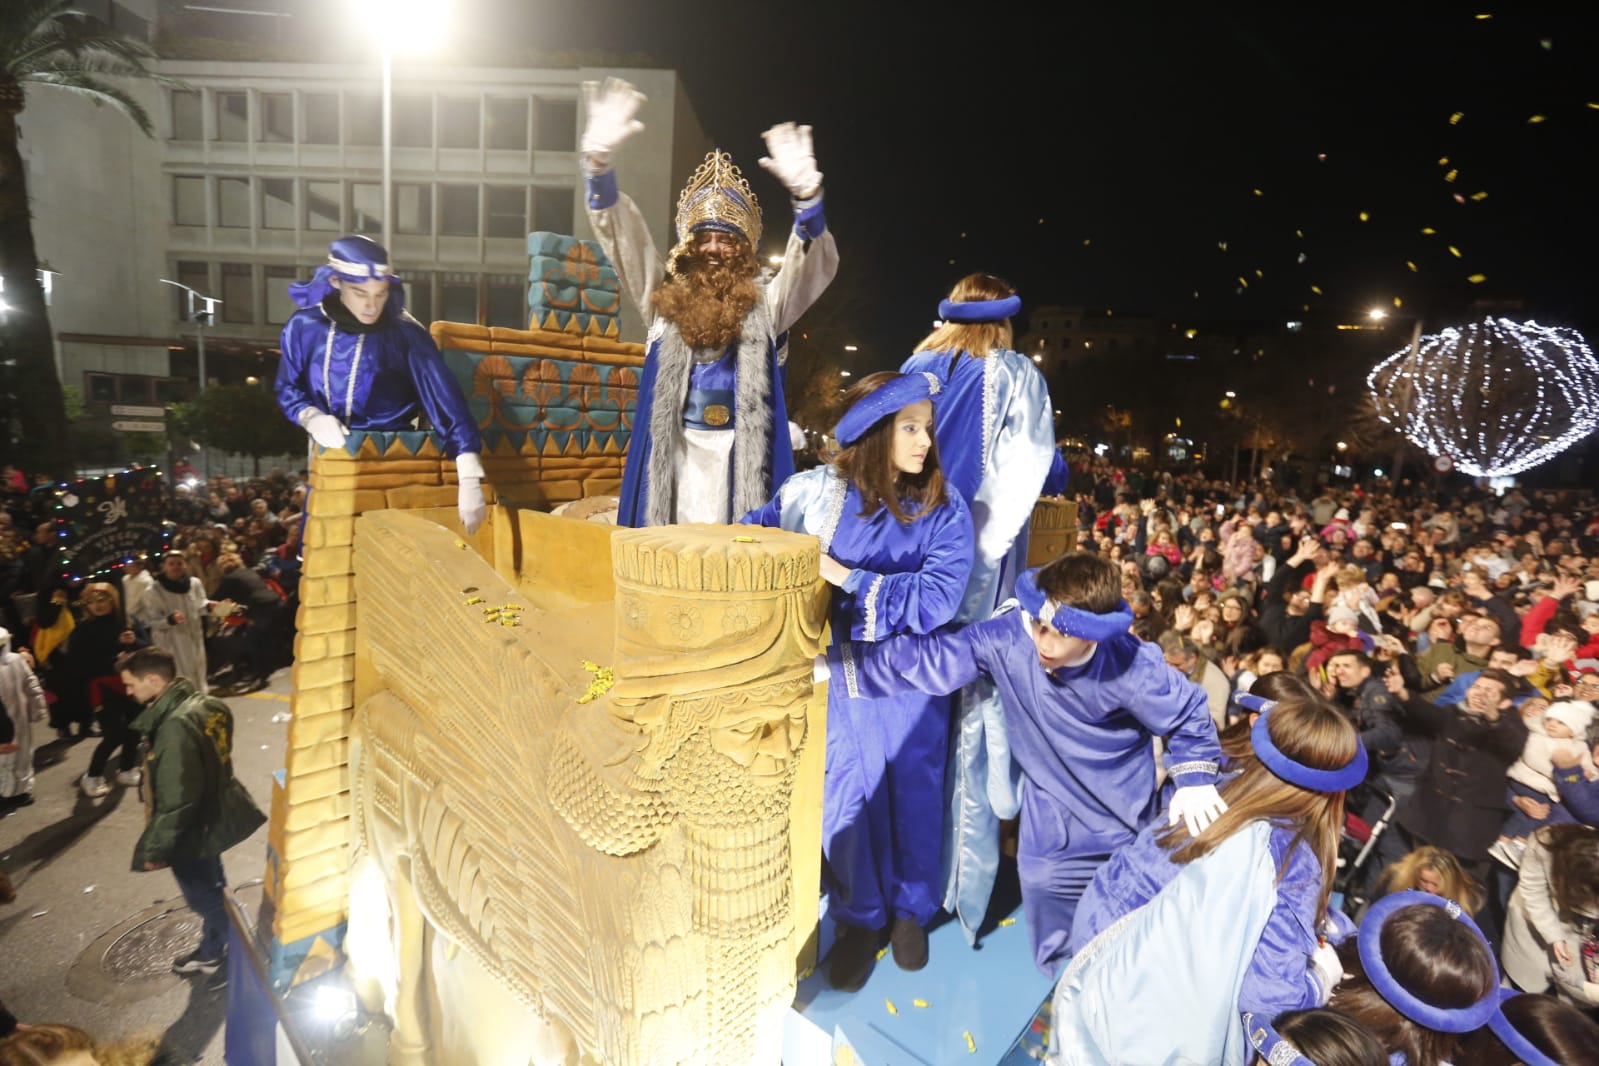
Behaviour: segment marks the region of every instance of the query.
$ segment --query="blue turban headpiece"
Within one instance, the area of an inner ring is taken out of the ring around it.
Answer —
[[[1251,730],[1251,743],[1257,757],[1274,775],[1294,785],[1315,791],[1328,792],[1345,791],[1364,782],[1368,767],[1368,753],[1358,738],[1356,754],[1344,767],[1330,770],[1308,766],[1292,758],[1278,748],[1270,736],[1268,720],[1277,703],[1258,695],[1240,694],[1233,699],[1240,707],[1259,714]]]
[[[941,301],[938,311],[941,320],[966,324],[999,321],[1013,317],[1021,308],[1020,296],[1014,294],[1003,299],[979,301],[955,301],[948,299]]]
[[[387,250],[375,240],[362,235],[348,235],[331,243],[327,263],[318,267],[310,281],[290,283],[289,290],[291,298],[301,309],[316,306],[335,290],[330,280],[334,277],[357,284],[378,280],[390,281],[386,311],[397,314],[404,309],[404,292],[402,279],[392,271]]]
[[[1018,603],[1034,617],[1050,623],[1060,633],[1085,640],[1100,642],[1128,632],[1134,621],[1131,609],[1125,600],[1120,600],[1115,611],[1104,614],[1097,614],[1072,606],[1060,604],[1048,598],[1036,581],[1041,568],[1026,570],[1017,580],[1015,590]]]
[[[1503,1010],[1504,1004],[1522,993],[1513,988],[1500,988],[1498,1008],[1488,1021],[1489,1028],[1508,1050],[1515,1054],[1524,1066],[1560,1066],[1549,1055],[1541,1051],[1509,1021]]]
[[[1443,908],[1454,919],[1461,922],[1480,939],[1492,958],[1492,950],[1478,926],[1457,902],[1421,891],[1405,890],[1382,897],[1369,906],[1357,937],[1357,949],[1366,975],[1374,989],[1400,1014],[1421,1025],[1440,1032],[1458,1034],[1473,1031],[1490,1022],[1500,1005],[1498,989],[1491,989],[1484,997],[1466,1007],[1446,1008],[1428,1004],[1404,988],[1390,972],[1381,954],[1380,941],[1383,924],[1400,908],[1415,905],[1429,905]]]
[[[936,375],[926,371],[896,376],[860,399],[841,417],[833,434],[842,446],[852,445],[881,420],[914,403],[929,399],[941,390],[942,383]]]

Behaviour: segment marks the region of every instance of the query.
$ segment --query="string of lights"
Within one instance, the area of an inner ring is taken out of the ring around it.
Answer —
[[[138,465],[103,476],[59,482],[52,491],[54,499],[52,520],[57,541],[57,568],[63,580],[92,581],[118,574],[130,560],[162,552],[170,547],[174,525],[161,519],[167,497],[164,475],[159,469]],[[138,498],[145,506],[135,506],[130,514],[130,499]],[[82,564],[93,561],[88,569]]]
[[[1376,365],[1367,377],[1367,386],[1379,417],[1428,454],[1450,458],[1460,472],[1483,478],[1517,474],[1547,461],[1599,427],[1599,360],[1576,330],[1489,317],[1482,322],[1422,337],[1414,350],[1407,346]]]

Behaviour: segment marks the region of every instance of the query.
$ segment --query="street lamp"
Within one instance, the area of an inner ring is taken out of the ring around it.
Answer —
[[[1371,377],[1368,377],[1368,389],[1380,416],[1397,427],[1398,420],[1389,418],[1384,408],[1391,412],[1401,412],[1408,409],[1413,399],[1409,375],[1403,372],[1418,360],[1423,327],[1420,315],[1409,316],[1413,321],[1413,329],[1408,354],[1398,368],[1401,372],[1395,376],[1395,395],[1391,397],[1380,397],[1372,387]],[[1394,455],[1392,483],[1397,492],[1403,461],[1405,443],[1402,433]],[[1382,322],[1390,317],[1386,309],[1376,307],[1368,311],[1368,317],[1375,322]]]
[[[442,36],[449,0],[391,0],[382,8],[383,16],[376,28],[380,46],[381,70],[382,244],[392,254],[392,58],[397,51],[413,51],[436,42]],[[371,6],[351,4],[352,18],[360,20],[362,32],[370,32]]]
[[[214,324],[215,308],[224,302],[219,298],[207,297],[186,284],[169,279],[161,278],[161,283],[171,285],[186,292],[186,309],[183,320],[196,324],[198,369],[199,380],[196,392],[197,396],[205,389],[207,382],[204,330],[205,326]],[[202,310],[196,310],[196,301],[201,301],[205,304]]]

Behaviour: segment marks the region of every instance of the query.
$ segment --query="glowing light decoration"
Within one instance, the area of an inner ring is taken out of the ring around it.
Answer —
[[[1599,428],[1599,361],[1580,334],[1572,329],[1490,317],[1477,324],[1422,337],[1414,350],[1409,345],[1379,363],[1368,375],[1367,386],[1379,416],[1428,454],[1450,459],[1458,470],[1478,478],[1515,474],[1541,464]]]

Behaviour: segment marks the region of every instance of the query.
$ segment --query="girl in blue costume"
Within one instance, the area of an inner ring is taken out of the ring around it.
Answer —
[[[834,432],[844,449],[832,463],[788,477],[770,503],[745,515],[742,521],[816,535],[821,543],[821,576],[838,588],[831,608],[835,638],[871,642],[897,632],[927,633],[953,618],[971,567],[972,522],[961,495],[944,482],[932,430],[933,404],[940,382],[934,375],[878,373],[861,380],[846,397],[852,404]],[[943,782],[948,722],[948,698],[909,692],[873,701],[829,699],[822,834],[830,913],[838,920],[838,938],[829,959],[829,979],[835,987],[852,991],[865,983],[878,949],[878,932],[892,923],[891,942],[896,963],[906,970],[920,969],[928,960],[924,927],[938,912]]]
[[[1223,739],[1225,766],[1233,775],[1219,788],[1227,809],[1197,834],[1185,823],[1147,828],[1099,870],[1077,910],[1071,939],[1075,955],[1056,988],[1050,1062],[1115,1064],[1119,1066],[1180,1061],[1243,1065],[1254,1052],[1241,1014],[1260,1020],[1324,1004],[1342,972],[1335,951],[1317,941],[1325,924],[1343,819],[1344,790],[1363,780],[1368,760],[1354,729],[1340,712],[1307,692],[1288,690],[1278,702],[1245,695],[1239,702],[1259,715],[1247,733],[1232,730]]]
[[[1056,455],[1053,408],[1044,378],[1032,360],[1013,349],[1012,319],[1022,304],[1013,286],[994,275],[979,273],[962,278],[939,306],[940,325],[922,341],[901,368],[903,373],[932,372],[945,386],[934,399],[936,434],[948,481],[970,505],[974,529],[974,562],[955,622],[982,622],[1012,596],[1017,577],[1026,568],[1028,523]],[[942,907],[958,916],[971,943],[985,915],[999,864],[999,819],[1018,815],[1019,801],[996,690],[988,679],[979,679],[956,695],[949,786]]]

